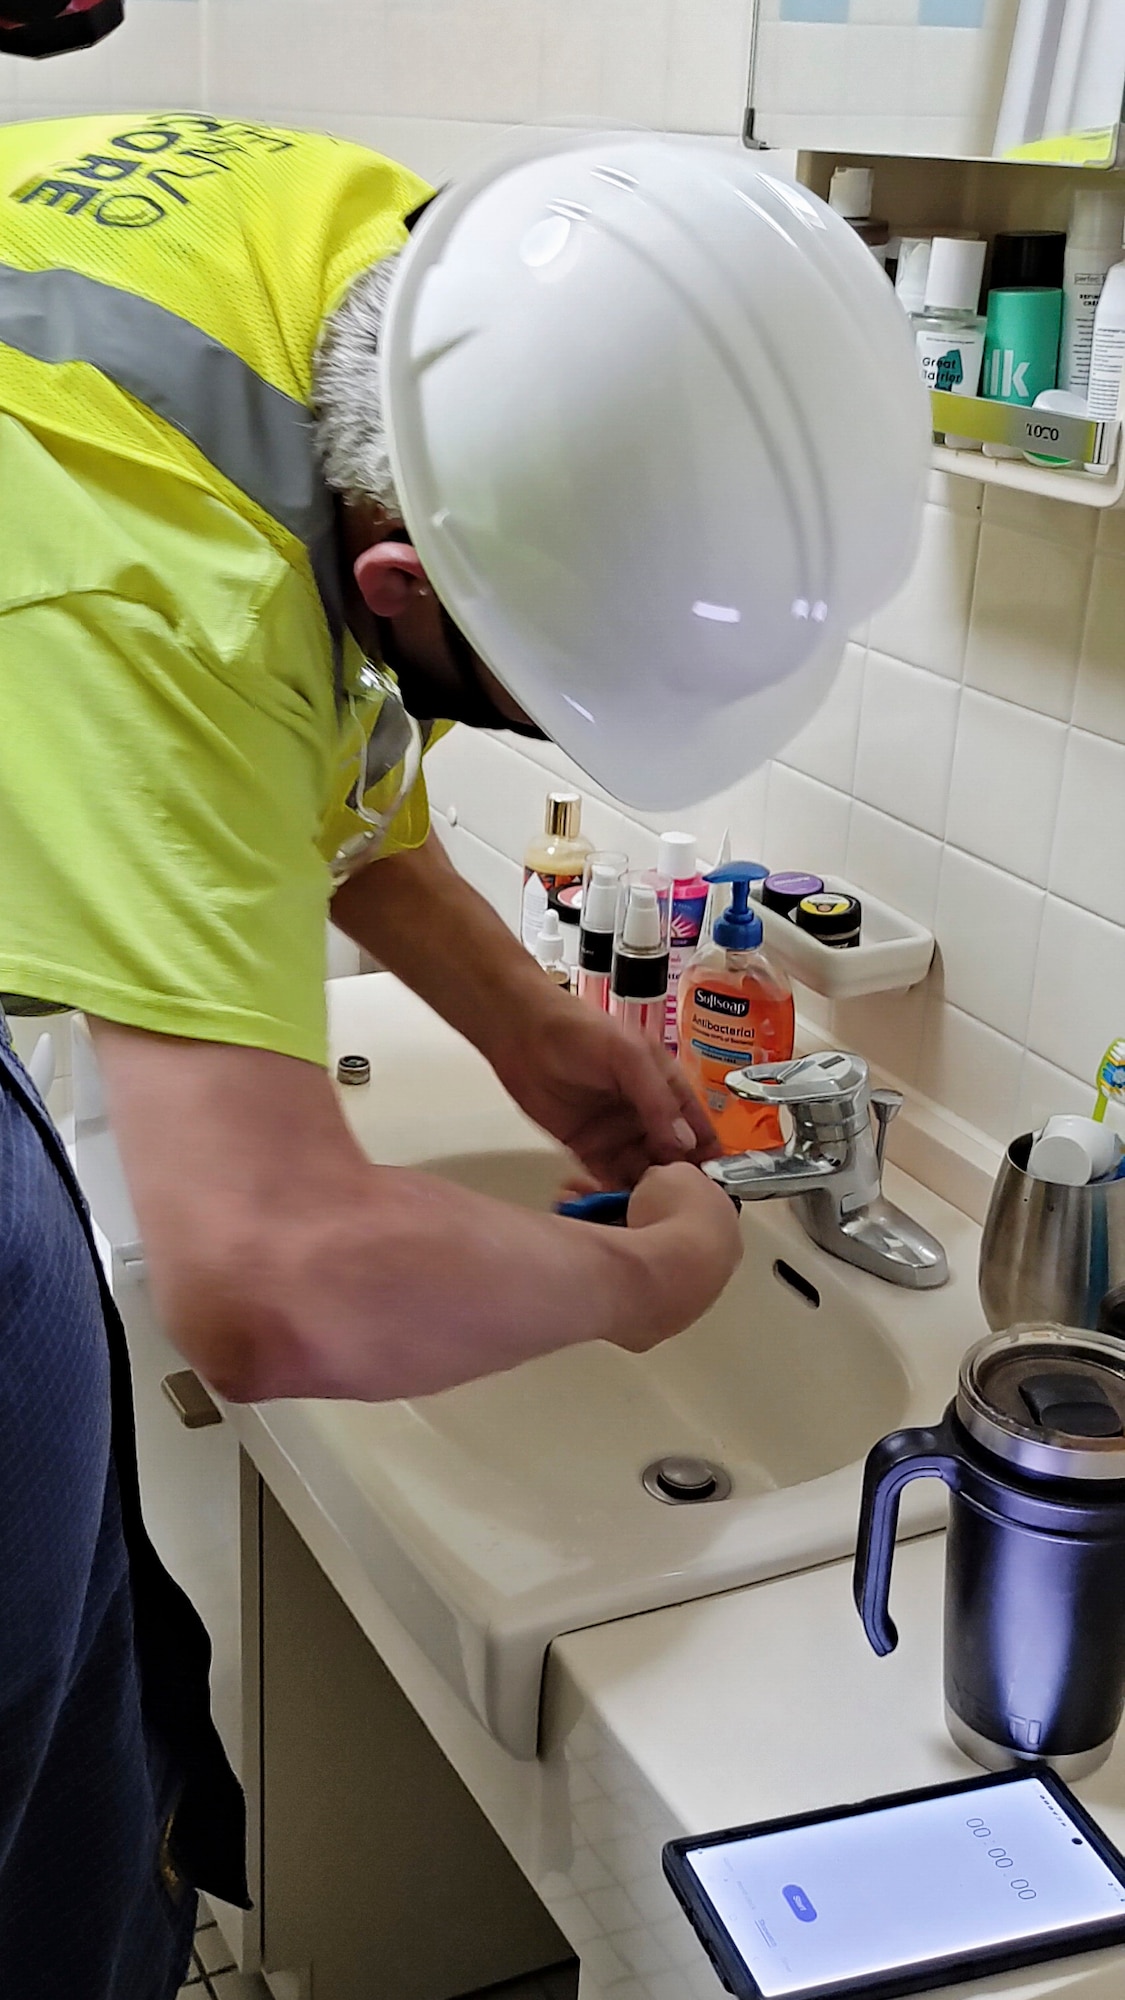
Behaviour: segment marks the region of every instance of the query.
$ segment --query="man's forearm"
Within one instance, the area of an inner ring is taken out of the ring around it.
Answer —
[[[231,1400],[314,1395],[378,1400],[427,1394],[586,1339],[607,1339],[637,1350],[686,1324],[709,1304],[734,1261],[721,1239],[732,1227],[715,1190],[695,1173],[650,1177],[626,1230],[607,1230],[522,1209],[418,1171],[371,1165],[356,1146],[324,1069],[275,1052],[171,1038],[95,1019],[92,1024],[114,1126],[144,1238],[157,1307],[174,1343]]]
[[[454,869],[432,831],[423,848],[370,864],[338,890],[332,904],[333,922],[422,998],[487,1056],[522,995],[541,1003],[551,991],[535,963],[489,905]]]

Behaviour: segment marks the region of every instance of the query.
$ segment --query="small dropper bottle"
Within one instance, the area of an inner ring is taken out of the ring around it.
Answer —
[[[669,964],[669,935],[671,884],[649,878],[628,877],[622,885],[613,947],[609,1012],[633,1033],[656,1042],[663,1043]]]
[[[551,982],[563,989],[569,989],[570,975],[563,961],[564,945],[559,915],[556,909],[548,909],[541,923],[535,945],[535,957]]]

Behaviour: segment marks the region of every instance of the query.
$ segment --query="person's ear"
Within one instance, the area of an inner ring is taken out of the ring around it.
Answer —
[[[357,585],[368,608],[376,618],[392,619],[404,612],[418,584],[427,584],[421,558],[409,543],[386,539],[365,549],[354,562],[354,573]]]

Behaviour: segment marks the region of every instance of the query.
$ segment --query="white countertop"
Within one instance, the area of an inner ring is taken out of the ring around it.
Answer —
[[[593,1718],[604,1745],[602,1761],[636,1774],[667,1812],[662,1832],[700,1833],[971,1776],[977,1769],[957,1751],[942,1725],[941,1618],[944,1536],[901,1544],[896,1553],[891,1603],[901,1636],[897,1653],[882,1661],[871,1652],[851,1599],[851,1563],[842,1563],[564,1637],[552,1649],[552,1706],[561,1739],[568,1715]],[[1125,1949],[1118,1948],[1038,1969],[942,1989],[949,1997],[1003,1996],[1014,2000],[1121,2000],[1125,1992]],[[1107,1766],[1074,1788],[1111,1839],[1125,1847],[1125,1732]]]

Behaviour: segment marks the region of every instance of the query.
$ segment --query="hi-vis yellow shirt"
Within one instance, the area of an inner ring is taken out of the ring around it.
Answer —
[[[309,417],[313,353],[322,324],[357,275],[406,241],[405,219],[431,191],[403,168],[350,143],[192,114],[124,114],[0,128],[0,990],[79,1007],[134,1026],[324,1060],[324,932],[331,854],[361,826],[344,804],[357,772],[359,733],[340,722],[340,698],[360,664],[342,621],[331,503],[314,460]],[[421,783],[395,822],[391,847],[420,845],[429,822]]]

